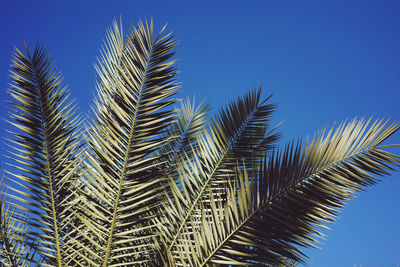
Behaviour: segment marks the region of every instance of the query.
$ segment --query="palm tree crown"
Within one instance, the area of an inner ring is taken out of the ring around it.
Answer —
[[[268,98],[262,99],[260,89],[251,90],[222,109],[212,119],[208,119],[209,105],[196,106],[192,100],[183,101],[177,108],[175,96],[179,88],[175,58],[176,38],[171,34],[164,34],[165,26],[158,34],[154,33],[152,21],[144,21],[125,34],[116,21],[110,29],[97,66],[97,92],[90,115],[85,120],[79,117],[59,74],[44,49],[38,45],[33,52],[16,50],[12,64],[10,94],[12,98],[10,123],[14,126],[8,144],[10,148],[10,170],[1,182],[0,261],[4,266],[199,266],[226,265],[294,265],[308,260],[301,248],[315,246],[322,235],[317,229],[335,220],[337,212],[357,192],[377,182],[375,175],[383,175],[400,163],[400,157],[387,151],[387,147],[398,146],[381,144],[400,128],[399,124],[381,120],[353,120],[317,134],[310,140],[292,142],[280,149],[276,144],[281,134],[271,124],[271,116],[276,107]]]

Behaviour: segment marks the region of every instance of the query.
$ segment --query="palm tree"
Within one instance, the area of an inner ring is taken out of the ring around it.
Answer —
[[[400,127],[399,123],[369,119],[342,123],[339,127],[317,133],[312,139],[295,141],[279,149],[276,143],[280,135],[276,127],[271,126],[271,116],[276,107],[269,99],[261,99],[261,89],[254,89],[229,104],[209,120],[207,105],[196,106],[191,100],[181,102],[180,107],[175,108],[177,90],[175,54],[176,40],[172,34],[164,34],[165,27],[156,35],[153,30],[153,22],[141,22],[125,35],[116,21],[110,29],[97,67],[97,95],[89,116],[84,120],[76,115],[75,106],[45,50],[38,45],[33,52],[16,50],[11,70],[11,124],[15,126],[9,141],[11,164],[6,187],[2,179],[0,238],[0,260],[3,266],[200,266],[227,265],[291,265],[306,262],[307,258],[301,249],[317,245],[321,233],[317,229],[335,220],[338,210],[359,191],[377,182],[373,175],[384,175],[400,162],[400,158],[386,150],[390,145],[381,144]]]

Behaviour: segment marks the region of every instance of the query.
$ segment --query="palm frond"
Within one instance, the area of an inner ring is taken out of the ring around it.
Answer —
[[[167,163],[167,157],[157,152],[170,141],[163,139],[164,132],[170,127],[174,117],[174,110],[167,108],[176,101],[170,97],[176,93],[178,86],[175,81],[176,71],[175,61],[171,59],[175,53],[176,41],[172,35],[163,35],[163,30],[156,36],[153,32],[153,21],[149,23],[139,22],[138,26],[129,33],[126,42],[123,37],[122,28],[114,21],[113,29],[108,32],[107,44],[104,49],[98,70],[99,80],[97,101],[94,110],[94,118],[88,132],[88,141],[89,147],[86,186],[89,190],[86,197],[87,206],[82,206],[82,215],[89,231],[90,255],[98,265],[110,266],[128,263],[140,265],[158,260],[157,240],[158,234],[154,218],[157,214],[160,197],[165,193],[162,184],[164,178],[158,174],[161,164]]]
[[[207,121],[208,117],[207,116],[210,109],[210,105],[203,105],[195,106],[195,100],[191,101],[189,98],[185,101],[181,102],[180,108],[176,110],[176,117],[174,122],[171,127],[163,137],[166,139],[173,137],[175,138],[164,147],[162,153],[169,154],[171,159],[169,165],[173,166],[180,161],[176,159],[184,156],[190,158],[193,151],[197,149],[198,140],[203,134],[206,129]]]
[[[79,165],[79,149],[80,143],[76,133],[78,118],[75,114],[75,108],[72,102],[68,100],[67,88],[61,86],[61,77],[53,66],[45,50],[38,45],[31,56],[26,47],[26,55],[16,48],[12,67],[10,95],[13,97],[11,117],[14,120],[10,123],[18,129],[12,133],[14,138],[10,140],[12,165],[16,170],[14,174],[13,198],[23,205],[14,204],[29,215],[29,224],[37,230],[27,233],[26,237],[36,244],[37,251],[50,264],[61,266],[64,259],[70,250],[63,247],[67,240],[72,238],[68,233],[69,210],[71,207],[69,203],[72,192],[71,186],[76,178],[76,172]]]
[[[199,140],[199,149],[195,151],[193,159],[182,170],[178,170],[180,183],[178,186],[170,185],[174,195],[173,200],[166,202],[171,204],[166,210],[174,214],[168,216],[174,218],[168,232],[170,236],[169,250],[173,250],[186,222],[190,221],[192,216],[196,217],[201,209],[201,202],[210,202],[209,195],[221,189],[230,176],[234,176],[237,161],[244,161],[251,168],[257,168],[263,155],[267,155],[280,135],[274,133],[275,129],[269,129],[269,122],[271,114],[275,108],[275,104],[266,104],[268,99],[260,101],[261,90],[253,90],[224,109],[217,115],[210,128],[210,132],[205,132],[204,136]]]
[[[398,122],[386,127],[387,122],[377,121],[368,127],[369,122],[360,121],[342,125],[335,131],[331,129],[327,135],[319,134],[307,144],[288,145],[284,151],[275,153],[271,159],[265,163],[259,174],[257,179],[250,179],[246,171],[237,171],[236,183],[227,185],[226,194],[223,190],[219,190],[220,198],[214,198],[215,194],[209,194],[210,203],[201,202],[197,218],[193,216],[186,223],[174,250],[169,256],[171,261],[178,266],[204,266],[208,264],[239,265],[287,265],[293,262],[305,262],[306,256],[301,252],[300,247],[314,246],[321,234],[315,226],[325,227],[325,223],[334,221],[336,213],[356,192],[378,181],[370,174],[385,175],[393,164],[399,164],[400,158],[382,149],[388,146],[381,146],[382,142],[400,128]]]

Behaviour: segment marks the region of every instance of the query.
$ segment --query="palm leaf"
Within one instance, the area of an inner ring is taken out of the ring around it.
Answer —
[[[94,111],[94,118],[88,132],[89,153],[87,153],[87,178],[85,182],[88,190],[83,201],[88,204],[82,207],[81,215],[89,233],[90,255],[96,264],[106,266],[122,265],[128,262],[139,265],[157,261],[157,226],[154,219],[158,210],[158,201],[164,193],[162,176],[158,174],[160,165],[167,163],[167,157],[157,152],[169,142],[163,138],[164,132],[170,127],[174,116],[174,111],[167,108],[176,101],[171,98],[176,92],[178,86],[175,82],[176,70],[174,60],[171,60],[175,53],[176,40],[170,35],[162,36],[163,30],[157,35],[153,35],[153,25],[151,20],[150,24],[139,22],[138,26],[129,33],[126,42],[123,37],[122,29],[114,21],[113,30],[109,30],[107,42],[98,70],[99,77],[97,102]]]
[[[190,221],[192,216],[198,217],[201,207],[201,202],[210,202],[209,195],[215,193],[224,188],[223,184],[230,179],[229,176],[234,176],[237,161],[243,161],[251,168],[257,168],[263,155],[268,154],[279,135],[272,132],[276,129],[269,130],[269,122],[271,114],[275,108],[275,104],[266,104],[266,100],[260,101],[261,90],[253,90],[224,109],[217,115],[210,128],[210,132],[205,132],[204,136],[199,140],[199,149],[193,153],[194,157],[183,169],[178,171],[181,184],[177,186],[170,185],[174,195],[167,203],[165,209],[171,213],[168,218],[174,218],[171,225],[168,229],[169,237],[169,251],[173,251],[176,243],[186,223]]]
[[[72,192],[71,186],[76,177],[79,155],[79,140],[75,133],[78,119],[74,114],[75,109],[72,102],[68,100],[67,88],[61,86],[61,77],[53,66],[45,50],[37,45],[32,56],[26,47],[26,55],[16,48],[12,67],[10,95],[14,98],[11,116],[14,122],[9,122],[18,129],[13,133],[14,138],[10,140],[12,166],[16,168],[14,175],[13,198],[22,204],[14,204],[30,216],[29,223],[35,231],[28,232],[26,237],[36,244],[36,248],[40,255],[47,263],[61,266],[70,251],[62,246],[73,236],[68,236],[71,206],[69,202]]]
[[[210,194],[210,203],[201,203],[199,216],[191,218],[185,225],[170,259],[174,265],[204,266],[208,264],[239,265],[290,265],[293,261],[304,263],[306,256],[300,251],[301,247],[314,246],[322,234],[316,230],[316,226],[325,227],[325,223],[334,221],[337,212],[356,192],[378,181],[370,173],[381,175],[386,174],[391,165],[400,163],[400,157],[383,150],[382,142],[400,128],[398,123],[385,127],[388,122],[377,121],[368,128],[368,122],[353,122],[347,125],[343,124],[335,131],[331,130],[327,135],[321,134],[312,139],[309,144],[288,145],[282,153],[275,153],[271,159],[265,163],[259,174],[258,179],[249,179],[253,175],[247,174],[246,170],[236,172],[238,177],[235,183],[227,185],[226,193],[220,191],[221,198],[213,199],[215,194]]]
[[[173,137],[175,138],[162,149],[161,153],[170,155],[170,161],[168,166],[174,166],[180,163],[179,157],[183,161],[182,156],[190,158],[193,151],[197,149],[199,139],[203,134],[206,129],[207,121],[207,116],[210,109],[209,105],[200,105],[196,107],[194,100],[187,99],[186,101],[181,102],[180,108],[176,110],[176,116],[174,122],[169,129],[164,135],[164,140]]]

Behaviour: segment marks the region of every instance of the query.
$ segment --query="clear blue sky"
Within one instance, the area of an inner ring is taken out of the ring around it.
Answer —
[[[22,49],[24,40],[32,47],[38,41],[47,48],[70,88],[72,96],[79,102],[81,112],[85,113],[88,109],[94,87],[95,74],[93,66],[104,38],[106,29],[115,17],[122,16],[127,30],[133,20],[153,17],[159,29],[168,21],[168,29],[176,34],[180,44],[178,48],[179,79],[182,83],[182,98],[195,95],[198,100],[204,99],[217,108],[251,88],[263,86],[265,96],[274,93],[273,100],[279,103],[279,108],[275,115],[275,122],[285,121],[281,129],[285,134],[284,141],[303,136],[309,136],[321,128],[355,117],[369,116],[390,118],[400,121],[400,1],[280,1],[120,1],[2,1],[0,12],[0,99],[7,99],[5,92],[8,87],[8,69],[14,45]],[[384,182],[361,194],[341,213],[341,217],[332,227],[322,245],[322,250],[306,250],[312,260],[311,266],[382,266],[400,264],[400,193],[400,170],[392,176],[383,178]],[[0,117],[7,118],[7,113],[3,103],[0,108]],[[391,143],[400,143],[400,132],[391,138]],[[7,125],[1,121],[1,137]]]

